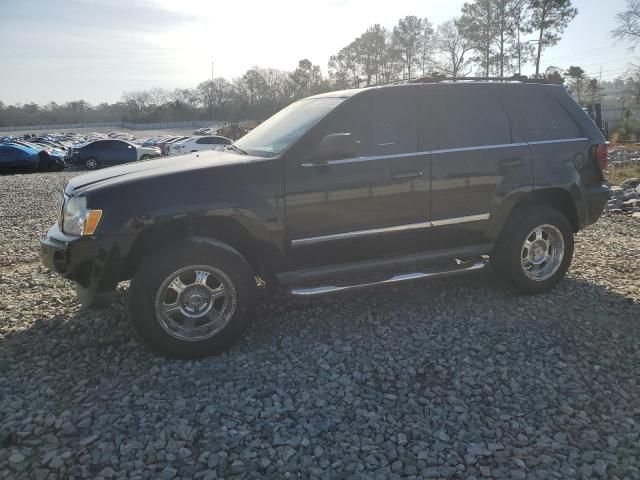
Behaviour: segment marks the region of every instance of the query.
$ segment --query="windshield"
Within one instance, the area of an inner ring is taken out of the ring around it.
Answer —
[[[342,102],[344,98],[312,98],[299,101],[292,104],[277,113],[243,137],[234,143],[239,149],[255,155],[274,156],[280,153],[305,133],[323,117]]]

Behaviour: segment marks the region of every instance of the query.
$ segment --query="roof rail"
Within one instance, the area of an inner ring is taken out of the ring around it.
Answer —
[[[431,83],[454,82],[465,82],[469,81],[482,82],[513,82],[526,83],[549,84],[555,84],[555,82],[545,79],[530,79],[524,75],[516,74],[510,77],[470,77],[466,76],[460,77],[448,77],[442,74],[434,73],[428,76],[413,78],[405,80],[408,83]]]

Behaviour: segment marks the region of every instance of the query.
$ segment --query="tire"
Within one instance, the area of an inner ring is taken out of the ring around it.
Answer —
[[[567,218],[556,209],[544,205],[515,210],[511,215],[490,257],[490,263],[495,275],[500,282],[520,293],[527,294],[539,294],[551,291],[565,275],[570,265],[573,256],[574,246],[573,228]]]
[[[176,358],[191,359],[213,355],[230,347],[241,334],[254,314],[257,295],[257,289],[254,275],[250,267],[241,255],[231,247],[219,241],[198,237],[165,247],[153,253],[144,259],[131,282],[128,296],[130,317],[137,334],[153,349],[163,355]],[[172,305],[174,312],[167,314],[166,305]]]
[[[147,160],[151,158],[151,156],[147,154],[145,154],[141,156],[140,160],[142,161]]]
[[[89,157],[85,162],[86,169],[93,170],[97,169],[99,165],[98,160],[93,157]]]

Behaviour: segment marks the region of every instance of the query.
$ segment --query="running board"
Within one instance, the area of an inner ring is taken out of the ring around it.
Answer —
[[[471,260],[473,261],[462,262],[453,266],[445,267],[439,269],[433,268],[425,269],[425,271],[415,272],[395,275],[384,280],[374,282],[340,286],[333,286],[297,287],[290,290],[290,295],[307,297],[312,296],[316,296],[365,288],[382,285],[394,284],[421,279],[445,277],[480,270],[486,266],[486,261],[482,260]]]

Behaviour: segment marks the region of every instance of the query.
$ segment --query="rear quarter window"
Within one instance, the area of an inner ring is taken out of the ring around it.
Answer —
[[[555,97],[549,92],[538,90],[527,91],[526,85],[517,91],[506,92],[505,99],[509,110],[519,115],[528,132],[527,136],[529,141],[546,141],[578,138],[583,136],[578,126],[569,113]]]

